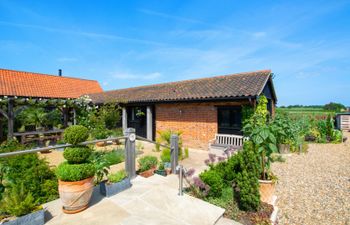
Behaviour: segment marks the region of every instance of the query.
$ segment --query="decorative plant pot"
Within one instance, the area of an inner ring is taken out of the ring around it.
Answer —
[[[165,170],[167,175],[170,175],[172,173],[171,168],[166,168]]]
[[[97,142],[96,145],[98,147],[105,147],[106,146],[106,142]]]
[[[86,209],[91,198],[94,186],[93,177],[91,177],[80,181],[72,182],[67,182],[59,180],[59,188],[58,186],[60,198],[62,202],[63,206],[63,212],[68,214],[72,214],[80,212]]]
[[[131,187],[131,185],[130,178],[126,178],[121,181],[116,183],[108,183],[105,181],[100,183],[100,193],[105,196],[108,197],[110,197]]]
[[[2,223],[2,225],[44,225],[45,222],[44,217],[44,210],[42,209],[43,210],[36,211],[32,213],[22,216],[10,221]]]
[[[290,152],[290,145],[288,144],[279,144],[279,153],[284,154],[289,154]]]
[[[155,170],[155,173],[162,176],[167,176],[167,171],[165,170]]]
[[[156,169],[154,168],[147,170],[139,173],[140,176],[147,178],[151,176],[153,176],[154,172]]]
[[[263,202],[270,204],[272,203],[272,199],[275,189],[275,182],[271,180],[259,180],[259,184],[260,200]]]

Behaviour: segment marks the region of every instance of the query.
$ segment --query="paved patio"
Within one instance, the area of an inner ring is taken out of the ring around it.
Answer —
[[[230,220],[221,218],[225,210],[201,200],[185,194],[182,196],[178,196],[178,175],[172,175],[165,177],[155,175],[149,178],[137,177],[132,181],[133,186],[129,189],[112,197],[108,198],[103,197],[99,192],[98,187],[95,188],[89,208],[81,213],[70,215],[63,213],[61,209],[61,203],[59,199],[44,205],[47,210],[46,217],[46,225],[53,225],[63,224],[67,225],[76,225],[80,224],[89,225],[97,225],[101,224],[108,225],[125,225],[163,224],[205,225],[211,225],[216,224],[227,225],[240,224]],[[190,149],[190,153],[188,158],[179,163],[188,169],[194,168],[197,174],[208,168],[203,161],[208,158],[208,152],[194,149]],[[152,152],[152,145],[145,143],[143,152],[159,156],[159,152]],[[124,165],[122,162],[117,168]]]

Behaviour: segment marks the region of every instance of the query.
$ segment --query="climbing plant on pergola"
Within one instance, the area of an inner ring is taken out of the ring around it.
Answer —
[[[8,130],[8,135],[7,133],[8,138],[12,138],[14,134],[14,122],[16,117],[24,110],[29,107],[34,106],[45,108],[46,107],[54,107],[58,109],[62,112],[63,118],[63,126],[67,128],[68,122],[68,116],[70,111],[73,110],[73,123],[76,124],[76,109],[86,107],[91,101],[87,96],[83,96],[79,98],[75,99],[69,98],[44,98],[36,97],[38,98],[30,97],[8,96],[0,96],[0,114],[7,120]]]

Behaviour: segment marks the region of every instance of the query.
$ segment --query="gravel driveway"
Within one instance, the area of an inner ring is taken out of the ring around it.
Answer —
[[[344,133],[348,138],[348,142],[341,144],[310,144],[307,154],[293,154],[287,157],[286,163],[273,163],[272,169],[279,179],[276,189],[276,194],[278,197],[277,205],[280,209],[279,214],[279,224],[318,225],[324,224],[327,225],[350,225],[350,133]]]

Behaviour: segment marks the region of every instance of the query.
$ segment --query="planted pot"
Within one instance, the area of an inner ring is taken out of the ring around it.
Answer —
[[[156,169],[157,168],[152,168],[150,169],[139,173],[140,176],[147,178],[151,176],[153,176],[154,172]]]
[[[155,173],[162,176],[167,176],[167,172],[164,168],[164,170],[155,170]]]
[[[272,199],[275,189],[275,181],[269,180],[259,180],[259,184],[260,200],[263,202],[270,204],[272,203]]]
[[[7,222],[3,222],[2,225],[44,225],[45,221],[44,216],[44,210],[42,209],[43,210],[36,211],[32,213],[19,217],[13,220]]]
[[[288,144],[279,144],[279,153],[284,154],[289,154],[290,152],[290,145]]]
[[[97,142],[96,145],[98,147],[105,147],[106,146],[106,142]]]
[[[117,183],[109,183],[105,181],[100,183],[100,193],[105,196],[108,197],[110,197],[127,189],[131,187],[130,177],[129,179],[128,177]]]
[[[72,214],[80,212],[86,209],[87,208],[92,195],[94,185],[93,178],[94,177],[91,177],[80,181],[70,182],[68,182],[59,180],[59,188],[58,186],[60,198],[62,202],[63,206],[63,212],[68,214]]]

